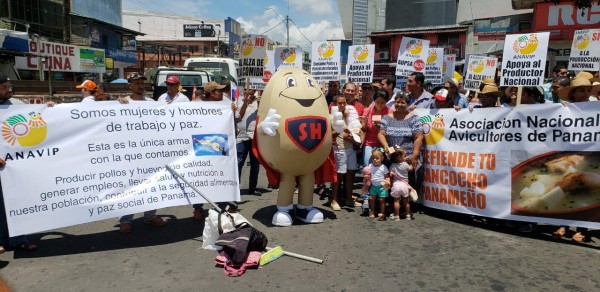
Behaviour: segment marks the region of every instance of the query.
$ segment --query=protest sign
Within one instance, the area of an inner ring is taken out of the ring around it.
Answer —
[[[444,62],[442,68],[444,79],[447,78],[453,78],[454,76],[455,69],[456,55],[444,55]]]
[[[213,201],[236,201],[240,200],[233,119],[230,102],[201,102],[165,104],[133,101],[126,105],[110,101],[99,103],[61,104],[50,108],[39,105],[4,106],[0,114],[4,130],[0,150],[8,166],[1,173],[7,220],[11,236],[31,233],[172,206],[205,202],[200,196],[171,175],[164,167],[167,163]]]
[[[260,78],[250,78],[249,81],[248,88],[253,89],[260,90],[264,90],[266,83]]]
[[[422,110],[417,111],[424,128],[425,151],[425,172],[423,190],[424,204],[429,207],[479,216],[551,224],[600,228],[600,191],[586,191],[592,186],[587,183],[577,187],[569,174],[585,179],[599,176],[600,152],[600,102],[570,103],[567,107],[559,104],[542,104],[530,107],[476,109],[472,112],[441,109],[436,111]],[[564,165],[560,161],[572,161]]]
[[[283,47],[276,47],[274,53],[275,67],[278,70],[283,67],[296,67],[302,69],[302,57],[303,59],[302,49],[299,47],[289,47],[291,48]]]
[[[263,78],[264,60],[266,53],[266,40],[265,36],[259,35],[244,35],[242,38],[242,42],[240,50],[241,54],[240,63],[240,67],[238,76],[241,78],[246,77],[252,77]]]
[[[600,29],[590,29],[588,30],[579,30],[575,31],[572,44],[569,60],[568,69],[573,70],[600,71]]]
[[[339,81],[341,68],[340,61],[341,41],[327,41],[325,42],[314,42],[312,45],[312,52],[311,73],[318,82],[329,81]]]
[[[348,82],[361,83],[371,83],[373,79],[374,54],[375,50],[375,45],[356,45],[354,46],[350,46],[348,52],[348,61],[346,69],[346,74]]]
[[[471,55],[469,59],[466,74],[464,78],[464,88],[470,90],[479,90],[480,83],[486,78],[491,78],[495,80],[496,71],[497,63],[497,58],[493,57],[488,57],[476,55]]]
[[[429,41],[425,40],[407,37],[403,37],[399,49],[396,71],[395,75],[407,77],[414,72],[418,72],[425,73],[426,62],[429,46]]]
[[[264,61],[264,70],[262,79],[264,82],[268,82],[272,76],[276,71],[276,69],[274,59],[274,50],[267,50],[266,53]]]
[[[426,80],[431,82],[433,84],[443,84],[443,76],[444,50],[443,48],[429,48],[425,71],[424,75]]]
[[[543,33],[519,34],[507,35],[505,40],[502,63],[501,80],[501,86],[540,86],[543,84],[549,38],[550,32],[541,32]]]

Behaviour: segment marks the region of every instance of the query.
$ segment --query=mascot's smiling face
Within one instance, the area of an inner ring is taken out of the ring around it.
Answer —
[[[288,103],[285,101],[292,101],[298,105],[295,106],[291,104],[288,106],[292,108],[298,106],[305,108],[311,108],[317,99],[322,98],[324,101],[324,96],[318,85],[317,81],[309,74],[305,71],[294,67],[280,69],[270,80],[265,92],[271,99],[271,103]]]

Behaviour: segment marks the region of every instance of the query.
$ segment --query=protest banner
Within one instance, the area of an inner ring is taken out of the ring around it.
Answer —
[[[348,60],[346,70],[346,77],[349,82],[360,83],[373,83],[373,71],[374,61],[375,45],[356,45],[354,46],[350,46],[348,52]]]
[[[260,78],[249,78],[249,81],[248,88],[253,89],[260,90],[264,90],[266,83]]]
[[[456,55],[444,55],[444,62],[442,68],[444,79],[447,78],[453,78],[454,76],[455,69]]]
[[[269,81],[272,76],[276,71],[276,69],[274,59],[274,50],[267,50],[264,59],[264,68],[263,75],[262,79],[265,83]]]
[[[466,74],[464,78],[464,88],[470,90],[479,90],[480,83],[486,78],[491,78],[495,80],[496,73],[497,67],[497,58],[493,57],[488,57],[477,55],[471,55],[469,59]]]
[[[589,29],[587,30],[579,30],[575,31],[574,35],[569,59],[568,70],[573,70],[600,71],[600,29]]]
[[[540,86],[543,84],[548,46],[550,32],[541,32],[543,33],[519,34],[507,35],[504,44],[501,75],[501,86]]]
[[[0,173],[10,235],[14,236],[31,233],[172,206],[205,202],[202,198],[168,173],[164,166],[168,164],[216,202],[240,200],[233,119],[230,102],[202,102],[163,104],[148,102],[131,102],[125,105],[110,101],[99,103],[60,104],[54,107],[31,105],[3,106],[0,115],[3,125],[3,138],[0,144],[0,150],[8,166]]]
[[[398,57],[395,75],[399,76],[408,77],[411,73],[416,72],[425,73],[426,61],[428,55],[429,41],[425,40],[407,37],[403,37],[399,48]]]
[[[244,35],[242,38],[242,42],[240,50],[241,54],[239,72],[238,77],[242,78],[245,77],[252,77],[263,78],[264,60],[266,53],[266,38],[262,35]]]
[[[289,66],[296,67],[302,69],[302,62],[303,56],[301,47],[276,47],[274,53],[275,66],[276,70],[278,70],[283,67],[291,67]]]
[[[340,79],[341,66],[340,61],[341,41],[326,41],[324,42],[314,42],[312,45],[312,50],[311,54],[312,58],[311,67],[311,73],[318,82],[339,81]]]
[[[422,110],[417,111],[423,126],[425,138],[425,172],[423,190],[424,204],[429,207],[479,216],[550,224],[600,228],[600,190],[594,186],[600,173],[600,103],[586,102],[566,105],[556,104],[541,104],[530,107],[476,109],[472,112],[441,109],[436,111]]]
[[[444,48],[429,48],[428,53],[425,71],[424,76],[425,74],[425,80],[429,81],[433,84],[443,84],[443,74],[444,52]]]

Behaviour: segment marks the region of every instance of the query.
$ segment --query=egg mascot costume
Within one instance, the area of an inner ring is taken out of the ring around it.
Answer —
[[[313,207],[313,192],[315,183],[322,183],[335,180],[335,166],[331,155],[332,147],[332,136],[328,110],[325,97],[315,79],[308,73],[300,68],[288,67],[280,70],[274,74],[268,83],[264,91],[259,104],[257,128],[255,132],[254,149],[257,158],[266,169],[270,185],[279,184],[279,191],[277,201],[277,211],[273,217],[272,222],[274,226],[291,226],[295,218],[306,223],[323,223],[323,216],[322,212]],[[298,203],[294,211],[293,198],[295,191],[298,182]]]

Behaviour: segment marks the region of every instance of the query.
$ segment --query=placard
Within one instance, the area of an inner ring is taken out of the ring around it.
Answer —
[[[398,57],[395,75],[407,77],[414,72],[418,72],[425,73],[426,61],[428,55],[429,41],[425,40],[407,37],[403,37],[399,48]]]
[[[580,30],[575,31],[571,48],[568,67],[569,70],[573,70],[600,71],[600,29]]]
[[[497,63],[497,58],[493,57],[488,57],[476,55],[471,55],[469,59],[466,74],[464,78],[464,88],[468,90],[479,90],[480,83],[486,78],[492,78],[494,81],[495,79]]]
[[[425,71],[425,80],[429,81],[433,84],[443,84],[443,74],[444,52],[444,48],[431,48],[428,50],[428,54]]]
[[[312,47],[312,52],[311,73],[318,82],[339,81],[341,69],[340,61],[341,41],[326,41],[324,42],[313,42]]]
[[[348,81],[360,84],[363,83],[373,83],[373,71],[374,61],[375,45],[357,45],[355,46],[350,46],[348,53],[348,61],[346,69],[346,76]]]
[[[240,66],[238,74],[239,78],[248,77],[252,77],[263,78],[264,60],[266,53],[266,40],[265,36],[259,35],[244,35],[242,38],[242,42],[240,50],[241,51]]]
[[[543,84],[549,38],[550,32],[541,32],[543,33],[517,34],[507,35],[504,43],[504,47],[502,63],[501,80],[501,86],[540,86]]]

